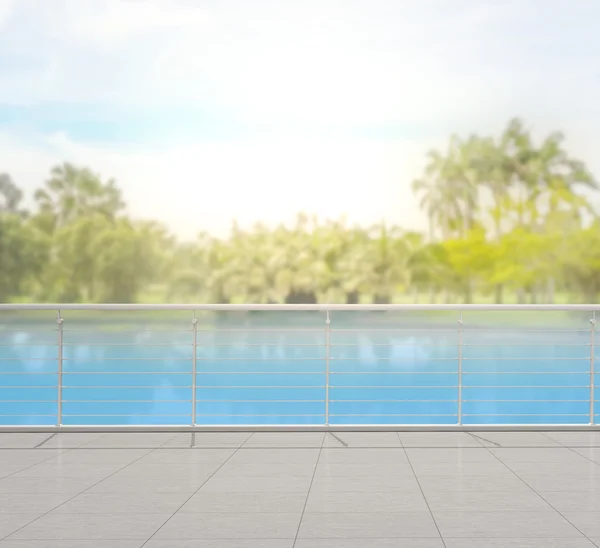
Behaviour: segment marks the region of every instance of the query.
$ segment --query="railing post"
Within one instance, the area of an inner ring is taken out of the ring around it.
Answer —
[[[194,426],[196,425],[196,383],[197,361],[197,319],[194,311],[194,316],[192,320],[192,348],[193,352],[192,359],[192,404],[191,425]]]
[[[57,374],[57,426],[61,426],[62,422],[63,378],[63,318],[61,317],[60,310],[57,310],[58,339]]]
[[[592,318],[590,319],[591,329],[590,338],[591,336],[590,347],[591,347],[590,352],[590,425],[595,425],[595,324],[596,326],[595,310],[592,313]]]
[[[329,397],[330,355],[330,313],[328,309],[326,312],[326,347],[325,364],[326,368],[325,373],[325,425],[329,427]]]
[[[462,396],[463,374],[463,323],[462,310],[459,314],[458,325],[458,390],[457,423],[460,427],[462,424]]]

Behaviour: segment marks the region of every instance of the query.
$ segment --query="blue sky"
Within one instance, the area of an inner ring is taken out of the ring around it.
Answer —
[[[0,171],[8,171],[27,190],[40,184],[52,164],[65,160],[88,165],[107,177],[116,176],[135,215],[161,219],[187,238],[202,230],[224,233],[234,217],[245,225],[261,219],[269,223],[289,220],[298,209],[368,223],[384,218],[417,229],[425,222],[410,191],[410,183],[421,171],[426,150],[443,145],[449,133],[496,133],[510,116],[523,116],[537,136],[556,129],[566,131],[569,148],[600,174],[600,161],[596,159],[600,141],[600,46],[596,38],[600,4],[597,0],[283,0],[0,0]]]

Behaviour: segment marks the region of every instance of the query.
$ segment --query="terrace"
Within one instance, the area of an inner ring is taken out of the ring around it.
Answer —
[[[429,306],[89,305],[0,305],[0,548],[198,548],[354,548],[358,547],[465,548],[578,548],[600,546],[600,433],[596,425],[598,417],[594,306]]]
[[[8,548],[330,548],[387,547],[436,548],[528,547],[581,548],[600,545],[600,432],[345,432],[110,433],[6,433],[0,435],[0,548]]]

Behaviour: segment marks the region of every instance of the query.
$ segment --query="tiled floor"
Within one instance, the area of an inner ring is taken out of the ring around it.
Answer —
[[[496,433],[341,432],[337,433],[219,433],[177,434],[170,433],[70,434],[0,434],[0,548],[280,548],[580,548],[600,546],[600,432]]]

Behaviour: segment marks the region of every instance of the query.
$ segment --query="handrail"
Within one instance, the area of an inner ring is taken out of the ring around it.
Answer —
[[[222,311],[366,311],[593,311],[600,310],[600,304],[566,304],[562,305],[552,304],[123,304],[113,303],[91,304],[67,303],[42,304],[22,303],[0,303],[0,311],[12,310],[17,311],[64,311],[71,310],[108,311],[112,310],[137,311],[187,310]]]

